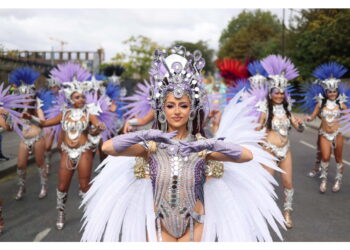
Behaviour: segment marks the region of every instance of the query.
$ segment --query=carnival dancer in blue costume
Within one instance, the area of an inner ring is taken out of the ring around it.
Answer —
[[[311,121],[319,116],[321,120],[321,123],[319,131],[319,143],[321,155],[321,176],[320,174],[321,182],[319,189],[321,193],[325,193],[327,189],[327,185],[329,165],[330,158],[333,146],[335,159],[337,163],[336,170],[336,175],[334,184],[332,188],[333,193],[340,191],[344,169],[342,153],[343,151],[343,135],[340,124],[339,119],[342,115],[342,111],[346,110],[350,103],[348,96],[350,93],[350,89],[346,89],[345,85],[341,83],[340,79],[348,70],[342,65],[335,62],[329,62],[321,65],[315,69],[312,75],[318,79],[317,84],[323,88],[318,87],[319,94],[308,101],[309,108],[313,109],[311,116],[306,116],[305,121]],[[309,97],[311,93],[316,93],[311,85],[305,97]]]
[[[26,190],[25,187],[27,163],[29,155],[34,153],[36,162],[40,178],[41,189],[39,195],[39,200],[47,196],[47,181],[48,181],[44,158],[45,147],[45,143],[43,130],[34,123],[23,119],[20,124],[17,119],[13,124],[13,128],[20,135],[21,139],[19,145],[17,161],[17,165],[18,185],[19,187],[15,197],[16,201],[22,199]],[[32,69],[24,67],[14,70],[9,77],[9,82],[17,86],[16,94],[29,94],[29,99],[22,103],[30,107],[24,107],[18,112],[28,112],[39,117],[43,118],[43,112],[40,108],[41,100],[37,97],[35,89],[35,82],[40,75],[40,73]],[[19,125],[20,130],[17,129]]]
[[[265,150],[276,157],[278,165],[284,172],[281,176],[285,196],[283,212],[287,228],[293,228],[293,223],[291,216],[294,191],[292,179],[292,157],[288,135],[292,125],[297,131],[302,132],[304,129],[304,125],[301,119],[291,114],[291,109],[292,103],[290,95],[287,91],[288,81],[298,77],[298,72],[293,63],[287,57],[283,57],[279,55],[270,55],[262,60],[261,63],[268,74],[267,80],[268,84],[268,93],[265,104],[261,103],[260,111],[262,111],[259,121],[263,130],[266,130],[267,134],[265,140],[262,144]],[[268,168],[266,169],[273,175],[275,170]]]
[[[155,129],[139,131],[114,137],[103,144],[103,150],[109,155],[99,168],[104,168],[94,180],[90,189],[85,196],[82,204],[84,208],[82,241],[257,241],[272,241],[269,226],[281,237],[276,221],[283,227],[283,217],[274,200],[275,196],[272,184],[277,184],[272,176],[263,168],[262,163],[278,171],[271,155],[263,150],[258,143],[264,138],[264,133],[254,129],[259,125],[254,122],[255,117],[249,116],[248,100],[238,103],[238,98],[233,98],[224,111],[219,129],[215,138],[205,139],[203,131],[204,110],[208,108],[200,74],[205,62],[198,50],[192,54],[181,46],[176,46],[168,51],[156,50],[150,73],[152,88],[152,106],[155,112]]]

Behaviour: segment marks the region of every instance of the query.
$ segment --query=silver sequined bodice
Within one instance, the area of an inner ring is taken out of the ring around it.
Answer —
[[[339,118],[340,116],[340,111],[338,106],[335,101],[333,101],[327,100],[325,107],[328,109],[323,108],[321,112],[321,117],[325,119],[327,121],[325,122],[331,123],[335,121],[335,119]]]
[[[206,161],[196,153],[192,153],[187,156],[183,156],[179,154],[177,145],[167,145],[160,143],[157,147],[157,151],[152,155],[151,159],[150,170],[152,182],[154,186],[154,199],[156,210],[156,215],[160,217],[164,226],[170,234],[177,238],[181,237],[185,233],[191,216],[194,217],[193,210],[197,200],[203,201],[203,186],[205,178],[204,167]],[[192,141],[196,139],[192,136],[186,139]]]
[[[87,129],[89,121],[88,113],[86,109],[80,109],[70,108],[72,109],[68,109],[64,110],[63,116],[61,121],[62,127],[62,128],[68,135],[69,139],[73,140],[77,140],[82,132]]]
[[[282,104],[278,105],[274,105],[273,108],[273,112],[274,116],[272,120],[272,130],[276,131],[277,132],[281,135],[283,136],[287,136],[288,134],[289,129],[291,128],[291,124],[289,119],[284,109]]]

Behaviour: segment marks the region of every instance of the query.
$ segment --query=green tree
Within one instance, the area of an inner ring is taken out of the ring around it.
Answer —
[[[202,54],[202,56],[205,60],[206,63],[203,71],[206,75],[210,74],[214,75],[216,68],[213,60],[214,54],[214,50],[209,48],[208,43],[205,41],[201,40],[195,43],[194,43],[182,41],[177,41],[173,42],[172,47],[176,45],[181,45],[185,47],[188,52],[189,50],[192,54],[195,50],[200,50]]]
[[[223,30],[219,41],[219,45],[218,58],[226,58],[224,57],[242,59],[248,57],[260,59],[271,53],[280,53],[281,49],[280,46],[282,26],[280,21],[277,16],[268,11],[254,10],[256,11],[247,11],[245,10],[230,21],[226,29]]]
[[[150,39],[150,38],[140,35],[136,37],[134,35],[127,40],[122,43],[129,46],[128,51],[116,54],[116,56],[111,60],[115,63],[122,65],[126,69],[122,76],[123,79],[129,78],[138,79],[136,80],[148,79],[149,77],[148,73],[149,71],[155,49],[159,48],[159,45]]]
[[[333,61],[340,63],[349,68],[350,64],[350,9],[306,9],[301,11],[299,17],[295,17],[296,25],[291,27],[290,31],[287,36],[286,43],[288,56],[289,54],[297,66],[303,78],[309,77],[313,70],[322,63]]]

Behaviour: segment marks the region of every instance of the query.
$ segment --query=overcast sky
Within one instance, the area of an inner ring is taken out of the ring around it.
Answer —
[[[43,50],[60,49],[59,43],[48,39],[51,37],[66,41],[65,50],[83,50],[95,51],[100,47],[104,48],[107,62],[118,52],[122,52],[126,47],[121,43],[132,36],[143,35],[164,46],[169,46],[173,41],[178,40],[193,42],[200,40],[208,41],[210,47],[216,50],[218,49],[218,41],[221,33],[231,19],[239,14],[243,9],[229,9],[224,9],[22,9],[0,9],[0,44],[7,49],[30,50]],[[268,9],[281,18],[283,9]],[[290,17],[291,10],[286,9],[286,21]]]

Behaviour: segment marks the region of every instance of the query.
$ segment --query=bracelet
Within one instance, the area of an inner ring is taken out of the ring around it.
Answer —
[[[41,123],[40,119],[39,118],[35,116],[31,116],[30,121],[33,125],[35,125],[39,127]]]
[[[138,124],[138,119],[134,118],[132,119],[131,119],[127,122],[132,126],[137,126]]]

